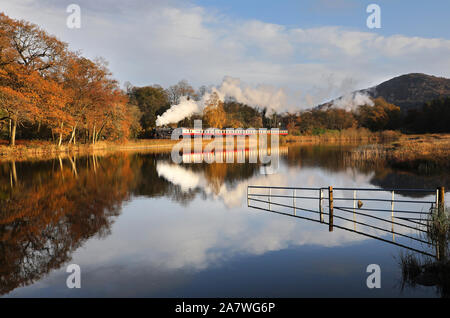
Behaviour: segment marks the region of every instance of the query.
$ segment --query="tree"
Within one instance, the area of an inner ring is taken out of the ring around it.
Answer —
[[[127,124],[130,118],[127,110],[128,98],[119,88],[117,82],[106,77],[104,77],[99,80],[96,91],[95,106],[88,108],[85,119],[86,125],[92,144],[94,144],[105,134],[114,139],[126,139],[129,135],[129,125]]]
[[[140,119],[140,124],[143,130],[144,130],[144,134],[148,134],[150,130],[156,126],[156,120],[157,116],[163,114],[170,106],[168,96],[166,91],[162,87],[158,85],[153,86],[139,87],[133,87],[129,89],[129,94],[130,102],[138,107],[142,115]]]
[[[170,105],[175,105],[179,104],[180,100],[180,97],[185,96],[186,96],[190,98],[197,99],[197,96],[194,89],[193,88],[186,80],[181,80],[175,85],[170,86],[166,91]]]
[[[446,133],[450,132],[450,97],[441,97],[441,98],[430,101],[424,104],[421,109],[413,109],[408,112],[404,121],[404,127],[408,132],[419,133]]]
[[[105,65],[100,61],[94,62],[86,58],[77,56],[75,54],[68,57],[66,61],[66,66],[64,74],[63,84],[69,96],[67,111],[73,116],[73,122],[71,126],[71,135],[69,143],[76,143],[76,131],[81,124],[87,132],[89,130],[88,123],[89,116],[100,116],[101,110],[96,108],[104,107],[104,104],[108,102],[108,85],[115,85],[108,82],[110,74]]]
[[[34,121],[40,117],[45,117],[45,111],[38,109],[43,105],[42,100],[44,92],[50,99],[53,89],[47,90],[46,79],[58,76],[59,67],[66,50],[67,45],[46,33],[37,26],[25,21],[19,21],[11,19],[4,14],[0,14],[0,65],[0,96],[3,110],[8,115],[1,119],[11,121],[10,145],[14,146],[17,126],[24,121]],[[55,111],[54,107],[59,108],[61,102],[57,102],[56,93],[50,101],[48,111]]]
[[[60,84],[52,80],[39,78],[39,85],[34,90],[38,97],[36,101],[37,109],[36,118],[40,124],[43,124],[49,127],[54,133],[58,134],[58,146],[61,146],[65,134],[69,132],[68,125],[73,123],[73,118],[70,113],[68,113],[66,108],[68,100],[67,93]]]
[[[203,112],[203,117],[205,122],[208,127],[218,128],[222,128],[226,125],[227,117],[223,107],[223,102],[220,100],[218,95],[214,91],[211,95],[206,104],[205,108]]]
[[[28,22],[11,19],[4,14],[0,14],[0,121],[8,122],[10,127],[9,132],[10,144],[15,145],[17,127],[31,127],[37,123],[39,132],[41,125],[45,127],[45,131],[51,131],[53,140],[57,135],[57,144],[61,145],[66,136],[70,134],[69,143],[75,143],[77,134],[82,135],[93,143],[102,138],[126,138],[140,130],[137,118],[141,116],[137,107],[129,104],[128,96],[119,89],[118,82],[113,79],[106,62],[100,58],[93,61],[67,50],[67,44],[48,34],[37,26]]]
[[[349,128],[356,126],[356,121],[354,117],[353,113],[346,111],[343,109],[330,109],[325,112],[324,121],[324,126],[328,129],[341,130]]]
[[[367,105],[359,106],[357,113],[357,117],[358,121],[362,126],[374,131],[389,129],[396,129],[400,126],[401,114],[400,109],[398,106],[391,104],[387,102],[381,97],[374,100],[374,106]]]
[[[66,111],[71,117],[70,126],[71,135],[68,143],[76,143],[76,134],[78,130],[82,130],[85,136],[85,140],[90,140],[94,145],[102,136],[113,138],[125,138],[129,136],[131,132],[130,127],[134,125],[133,130],[140,130],[136,125],[135,117],[138,113],[135,108],[128,107],[128,98],[125,93],[120,90],[117,81],[111,78],[111,72],[107,69],[107,64],[104,60],[100,59],[93,61],[75,54],[71,54],[66,57],[65,64],[66,65],[62,82],[68,96]]]
[[[247,128],[258,128],[262,127],[262,116],[260,112],[256,109],[245,104],[239,103],[231,99],[227,99],[224,103],[224,108],[227,118],[227,126],[238,128],[238,127]]]
[[[3,119],[7,119],[10,120],[10,145],[15,146],[16,133],[18,124],[19,125],[26,120],[31,121],[35,120],[34,114],[40,113],[35,102],[39,97],[33,88],[39,85],[35,82],[39,80],[39,76],[34,72],[29,72],[24,66],[11,64],[4,67],[0,71],[0,100],[1,106],[6,115]]]

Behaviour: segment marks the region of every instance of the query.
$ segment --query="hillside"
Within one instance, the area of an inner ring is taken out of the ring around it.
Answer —
[[[410,73],[393,78],[378,85],[373,87],[355,92],[352,94],[361,93],[365,93],[373,98],[382,97],[388,102],[397,105],[404,111],[411,109],[419,108],[426,102],[442,97],[450,97],[450,79],[446,78],[433,76],[419,73]],[[318,106],[319,109],[328,108],[333,104],[333,100],[329,102]]]

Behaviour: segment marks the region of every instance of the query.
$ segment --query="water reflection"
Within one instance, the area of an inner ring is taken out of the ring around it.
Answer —
[[[78,170],[74,159],[70,158],[73,165],[60,165],[57,170],[53,161],[34,164],[31,169],[29,163],[17,164],[13,162],[1,166],[2,176],[0,186],[1,201],[0,210],[0,293],[6,293],[20,286],[31,284],[55,268],[70,260],[71,254],[93,236],[104,237],[110,234],[110,227],[116,216],[120,215],[120,208],[123,201],[129,199],[129,189],[134,181],[131,171],[129,161],[126,156],[114,156],[97,163],[95,157],[78,160]],[[4,177],[9,174],[9,178]]]
[[[80,295],[196,295],[193,287],[182,290],[180,286],[186,286],[200,274],[246,256],[266,255],[270,252],[288,250],[294,246],[344,246],[367,240],[352,233],[336,233],[332,236],[318,235],[322,230],[320,226],[296,223],[280,218],[263,217],[246,209],[246,188],[250,184],[287,186],[291,185],[318,186],[326,185],[345,186],[363,185],[378,186],[383,177],[403,174],[395,171],[376,171],[352,166],[345,162],[343,154],[345,147],[304,147],[283,149],[279,174],[261,175],[260,164],[225,163],[201,164],[187,163],[177,165],[171,162],[169,154],[127,153],[99,156],[58,158],[53,160],[32,162],[5,162],[0,164],[0,294],[6,294],[12,291],[40,296],[45,285],[50,295],[66,295],[64,266],[70,261],[79,263],[89,279]],[[442,185],[442,177],[412,177],[426,180],[430,184]],[[108,292],[98,287],[106,282],[122,287]],[[299,294],[299,290],[286,288],[286,293]],[[17,287],[40,286],[38,290]],[[232,289],[231,295],[237,295],[238,289]],[[386,181],[385,186],[396,186]],[[239,280],[231,279],[237,286]]]
[[[450,298],[450,267],[449,252],[450,230],[449,213],[448,209],[444,204],[434,209],[427,217],[427,230],[423,236],[431,245],[435,247],[435,257],[429,257],[412,253],[405,253],[400,255],[400,264],[402,271],[402,290],[407,286],[414,288],[418,286],[432,286],[436,288],[441,297]]]

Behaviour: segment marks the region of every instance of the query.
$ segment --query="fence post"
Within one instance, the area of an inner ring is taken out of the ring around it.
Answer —
[[[435,209],[438,209],[439,205],[439,188],[436,188],[435,201]]]
[[[394,242],[395,240],[394,223],[394,206],[395,194],[395,190],[392,190],[391,199],[391,226],[392,238]]]
[[[445,204],[445,189],[444,187],[440,187],[439,189],[438,204],[438,213],[440,216],[443,212],[444,214]]]
[[[332,232],[333,230],[333,187],[331,186],[330,185],[328,189],[329,193],[329,231]]]
[[[393,219],[394,215],[394,195],[395,191],[393,189],[391,196],[391,216]]]
[[[439,192],[438,199],[438,204],[437,209],[438,217],[440,218],[445,215],[445,189],[443,186],[438,188],[438,194]],[[444,241],[442,239],[438,239],[436,243],[436,257],[438,261],[443,260],[446,256],[446,249],[444,243],[443,245]]]
[[[295,198],[296,194],[296,189],[293,189],[293,211],[295,216],[296,214],[296,206],[295,208],[296,202]]]
[[[353,195],[353,215],[354,227],[355,232],[356,230],[356,213],[355,215],[356,209],[356,190],[354,190]]]
[[[247,205],[249,208],[249,188],[247,185]]]
[[[320,222],[322,223],[324,222],[323,213],[323,204],[322,206],[323,200],[323,190],[321,187],[319,194],[319,204],[320,218]]]

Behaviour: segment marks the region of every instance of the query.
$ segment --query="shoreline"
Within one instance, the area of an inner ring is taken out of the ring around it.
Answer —
[[[64,145],[59,147],[51,142],[33,141],[19,141],[15,147],[10,147],[0,142],[0,162],[11,161],[43,160],[66,157],[76,155],[104,154],[122,151],[149,151],[161,153],[170,152],[173,146],[183,140],[159,139],[142,139],[123,143],[103,142],[99,142],[94,145],[90,144]],[[203,149],[215,139],[203,139],[202,144]],[[245,139],[245,147],[249,147],[249,139]],[[235,138],[233,147],[237,147],[238,142]],[[191,149],[194,149],[190,139],[186,141],[189,142]],[[224,138],[223,143],[224,148],[228,143]]]
[[[290,136],[280,139],[280,146],[315,145],[313,144],[336,145],[342,144],[355,145],[355,149],[349,151],[347,159],[355,164],[371,166],[386,165],[403,170],[422,172],[426,173],[441,170],[445,171],[450,170],[450,134],[397,135],[389,140],[380,134],[367,136],[342,134],[330,136]],[[162,139],[146,139],[122,143],[102,142],[95,144],[64,145],[60,147],[50,142],[35,141],[27,142],[20,141],[14,148],[0,143],[0,162],[12,161],[45,160],[76,155],[105,154],[123,151],[145,151],[161,153],[170,152],[172,147],[179,142],[178,140]],[[202,146],[205,147],[212,140],[203,140]],[[246,139],[246,147],[249,144]]]
[[[350,151],[346,159],[355,164],[367,166],[381,166],[386,165],[393,168],[427,174],[445,171],[450,171],[450,134],[425,134],[423,135],[403,135],[397,141],[381,144],[381,143],[362,146]]]
[[[5,161],[43,160],[69,156],[72,155],[87,155],[100,152],[133,151],[131,150],[148,150],[165,151],[171,148],[177,141],[174,141],[166,139],[156,139],[154,140],[132,141],[124,143],[98,142],[96,145],[89,144],[65,145],[59,147],[52,143],[46,142],[19,144],[12,148],[4,145],[0,145],[0,162]]]

